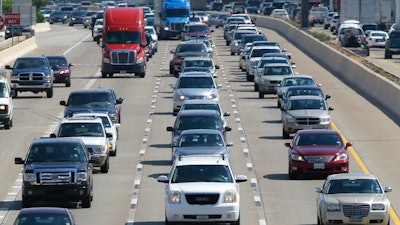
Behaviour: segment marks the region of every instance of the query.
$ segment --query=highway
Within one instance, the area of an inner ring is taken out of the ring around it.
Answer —
[[[14,102],[14,126],[9,130],[0,129],[0,142],[3,143],[0,157],[3,161],[0,165],[0,224],[11,225],[21,206],[20,186],[21,182],[21,165],[14,165],[14,157],[24,156],[32,139],[47,136],[53,131],[62,115],[63,109],[58,102],[67,98],[70,91],[78,89],[94,87],[110,87],[116,90],[118,96],[124,98],[117,157],[111,158],[109,174],[95,173],[94,178],[94,198],[91,209],[83,209],[74,205],[49,202],[39,202],[34,206],[51,206],[68,207],[80,225],[91,224],[103,225],[110,224],[126,224],[149,225],[164,224],[164,192],[165,184],[158,183],[156,179],[159,175],[168,173],[170,169],[169,160],[171,151],[169,146],[171,135],[165,128],[173,124],[172,107],[172,86],[177,79],[168,74],[168,62],[172,56],[169,52],[176,46],[178,40],[160,41],[158,45],[158,53],[148,62],[146,78],[137,78],[130,75],[116,75],[112,78],[103,79],[100,75],[101,49],[91,38],[90,31],[80,26],[70,27],[58,24],[51,26],[53,31],[36,34],[38,48],[28,55],[57,55],[64,54],[74,65],[72,71],[72,84],[69,89],[60,84],[55,88],[54,97],[50,99],[45,98],[45,94],[22,93]],[[235,144],[232,148],[232,165],[236,174],[245,174],[249,179],[247,183],[241,183],[241,224],[262,225],[305,225],[316,224],[316,193],[313,189],[322,185],[324,179],[289,180],[287,174],[287,149],[283,144],[291,140],[283,140],[281,134],[280,111],[276,106],[276,96],[268,95],[263,99],[259,99],[253,83],[245,81],[245,73],[239,70],[238,56],[232,56],[222,37],[222,28],[214,29],[213,40],[216,45],[214,56],[215,62],[220,65],[217,82],[222,85],[220,92],[220,99],[223,110],[232,113],[227,122],[232,128],[227,139]],[[332,112],[335,127],[340,130],[347,140],[353,143],[350,172],[369,172],[377,175],[383,186],[392,186],[393,192],[388,194],[393,206],[392,224],[400,224],[395,212],[400,210],[400,185],[397,178],[399,167],[396,159],[400,156],[399,125],[377,108],[287,41],[272,30],[260,29],[269,39],[279,41],[282,47],[288,49],[296,63],[296,72],[312,75],[322,86],[326,94],[330,94],[329,105],[336,109]]]

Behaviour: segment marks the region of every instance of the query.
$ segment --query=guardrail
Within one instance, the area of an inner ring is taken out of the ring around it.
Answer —
[[[328,45],[318,40],[306,32],[282,20],[270,17],[256,16],[256,25],[262,27],[274,30],[308,55],[319,64],[323,66],[333,74],[362,95],[364,97],[373,104],[378,107],[398,124],[400,124],[400,88],[397,84],[378,74],[347,56],[342,54]]]

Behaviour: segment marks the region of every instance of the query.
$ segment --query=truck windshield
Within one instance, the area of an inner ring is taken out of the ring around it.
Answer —
[[[107,32],[106,35],[105,43],[110,44],[137,44],[141,43],[141,33],[139,32],[125,32],[113,31],[109,31],[111,32]]]
[[[167,9],[165,13],[165,16],[168,17],[189,17],[189,10],[187,9]]]

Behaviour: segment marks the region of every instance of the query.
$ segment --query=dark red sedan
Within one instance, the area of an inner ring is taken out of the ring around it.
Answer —
[[[342,138],[338,132],[334,130],[327,130],[313,129],[311,130],[301,130],[296,133],[291,143],[285,143],[285,147],[289,147],[289,166],[288,171],[290,179],[295,179],[299,177],[299,175],[326,175],[340,173],[349,173],[349,157],[347,148],[353,145],[351,142],[344,143]]]
[[[71,83],[71,68],[72,64],[67,62],[67,59],[63,56],[46,56],[53,70],[54,74],[54,83],[64,83],[66,87],[70,87]]]
[[[15,220],[14,225],[26,224],[29,225],[40,225],[44,224],[61,225],[77,225],[72,215],[69,210],[65,208],[51,207],[33,207],[31,208],[23,208],[19,213]]]

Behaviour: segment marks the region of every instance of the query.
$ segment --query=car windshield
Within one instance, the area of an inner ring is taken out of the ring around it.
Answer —
[[[48,57],[48,60],[50,64],[52,67],[55,66],[67,66],[67,62],[65,58],[59,57]]]
[[[258,62],[258,66],[256,67],[261,68],[263,68],[265,64],[272,63],[287,63],[287,64],[289,63],[287,59],[281,58],[283,59],[263,59]]]
[[[299,134],[295,141],[295,145],[298,146],[342,146],[342,142],[339,135],[337,134],[322,134],[315,133],[311,134]]]
[[[220,118],[219,117],[209,116],[187,116],[183,117],[180,117],[175,126],[176,126],[176,130],[180,130],[199,129],[206,129],[221,130],[222,126],[222,123]]]
[[[314,80],[310,78],[306,78],[296,77],[295,76],[293,77],[284,79],[281,83],[282,88],[283,87],[286,87],[300,85],[315,85]]]
[[[320,96],[321,96],[322,98],[323,94],[321,90],[322,89],[316,88],[309,89],[303,88],[299,89],[295,88],[297,89],[288,89],[288,91],[286,93],[286,97],[296,96],[303,95]]]
[[[251,52],[251,57],[261,57],[266,53],[281,53],[281,50],[277,48],[269,49],[270,48],[267,48],[263,49],[253,49],[252,54]]]
[[[68,106],[73,107],[108,107],[113,104],[113,100],[112,99],[111,94],[107,93],[73,93],[75,94],[71,94],[68,100]]]
[[[199,110],[197,109],[204,110],[214,110],[218,112],[218,113],[220,112],[220,108],[218,104],[183,104],[181,108],[181,110]]]
[[[8,94],[7,88],[5,83],[0,83],[0,98],[8,98],[9,96],[9,92]]]
[[[177,88],[181,89],[182,88],[215,88],[214,85],[213,78],[211,77],[182,77],[179,79],[179,83],[177,87]]]
[[[209,68],[197,67],[188,67],[184,66],[186,67],[182,68],[182,73],[193,72],[210,72],[210,69]]]
[[[48,67],[49,65],[46,59],[41,58],[35,59],[28,58],[26,59],[17,59],[15,63],[14,68],[19,69],[49,69]]]
[[[288,110],[302,110],[306,109],[319,110],[326,110],[326,106],[324,100],[308,99],[298,99],[294,100],[291,100],[288,105],[289,105]]]
[[[350,194],[359,193],[369,193],[382,194],[383,192],[377,180],[373,179],[340,179],[336,180],[330,180],[328,184],[326,184],[326,189],[325,193],[328,194],[337,194],[352,193]]]
[[[247,36],[243,37],[243,41],[244,43],[248,43],[256,41],[265,41],[268,39],[263,35],[255,35],[257,36],[250,35],[252,36]],[[258,30],[252,30],[255,32]]]
[[[191,16],[189,14],[189,10],[187,9],[172,8],[170,9],[166,9],[165,11],[165,15],[163,16],[168,17],[187,17]]]
[[[58,214],[52,213],[34,213],[32,214],[25,214],[19,215],[14,224],[17,225],[34,225],[53,224],[71,224],[71,222],[67,216],[67,215]]]
[[[209,32],[209,27],[207,26],[188,26],[187,32]]]
[[[30,148],[27,158],[27,162],[50,162],[71,161],[76,161],[76,162],[85,160],[84,155],[84,150],[81,145],[78,145],[75,143],[58,142],[60,143],[47,143],[33,144]]]
[[[58,136],[61,137],[105,137],[103,128],[100,123],[91,123],[79,122],[77,123],[67,123],[61,124],[61,125],[58,132]]]
[[[216,182],[229,183],[233,183],[233,179],[228,166],[222,165],[185,165],[183,166],[177,166],[173,172],[172,175],[171,183],[176,183],[197,182]]]
[[[176,49],[176,53],[194,52],[207,52],[207,50],[204,44],[186,44],[182,45],[178,45]]]
[[[264,70],[263,75],[265,76],[284,75],[292,75],[292,72],[289,66],[271,66],[269,67],[264,67]]]
[[[141,33],[132,31],[133,32],[127,31],[123,32],[115,31],[109,31],[111,32],[106,32],[106,34],[105,43],[110,44],[132,44],[134,43],[139,44],[141,41]]]
[[[182,66],[185,68],[186,67],[203,67],[212,69],[213,68],[213,64],[211,60],[185,60],[182,62]]]
[[[186,134],[181,136],[178,142],[178,147],[205,147],[203,146],[212,147],[219,147],[224,146],[223,139],[221,135],[220,134],[216,134],[212,133],[214,134]]]

